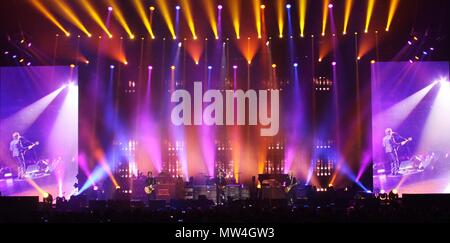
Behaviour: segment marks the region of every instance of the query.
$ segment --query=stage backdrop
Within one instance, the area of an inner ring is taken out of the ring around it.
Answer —
[[[450,192],[450,170],[448,153],[450,152],[450,85],[448,80],[449,68],[449,63],[445,62],[380,62],[372,65],[372,138],[374,161],[373,182],[375,191],[384,190],[388,193],[395,188],[400,193],[435,193]],[[391,174],[391,167],[386,156],[382,142],[387,128],[392,128],[396,142],[409,141],[398,148],[398,156],[400,163],[399,175]]]
[[[78,127],[78,105],[77,68],[66,66],[62,67],[0,67],[0,190],[3,195],[35,195],[43,196],[50,193],[54,198],[58,196],[69,196],[73,191],[77,173]],[[12,132],[18,132],[29,142],[39,142],[39,144],[28,151],[24,155],[27,166],[26,178],[17,179],[17,164],[9,150]]]

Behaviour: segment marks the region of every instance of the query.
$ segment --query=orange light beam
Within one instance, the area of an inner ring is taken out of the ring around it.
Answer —
[[[40,1],[36,0],[30,0],[31,4],[39,11],[49,20],[63,32],[66,36],[70,36],[70,34],[62,25],[56,18]]]
[[[298,7],[299,14],[300,32],[300,36],[303,37],[304,37],[305,26],[306,18],[307,0],[299,0],[298,4],[299,8]]]
[[[55,3],[58,7],[63,13],[63,17],[65,17],[65,18],[76,26],[84,33],[89,37],[93,36],[92,35],[86,28],[80,20],[68,5],[62,0],[58,1],[55,1]]]
[[[188,0],[181,0],[181,6],[185,17],[189,28],[191,32],[193,39],[195,40],[197,39],[197,35],[196,34],[194,20],[192,12],[192,9],[190,5],[190,1]]]
[[[216,18],[215,13],[215,6],[213,5],[213,1],[209,0],[203,0],[203,5],[205,6],[207,17],[208,19],[213,32],[216,39],[218,39],[218,31]]]
[[[344,22],[343,29],[343,33],[344,35],[347,34],[347,30],[349,21],[350,14],[353,6],[353,0],[346,0],[345,5]]]
[[[285,0],[277,0],[276,5],[277,20],[279,33],[279,38],[283,38],[284,25],[285,13]]]
[[[166,0],[156,0],[156,3],[160,9],[162,15],[171,34],[173,39],[175,39],[177,38],[175,33],[174,28],[173,22],[171,17],[168,4]]]
[[[124,17],[122,12],[120,8],[115,0],[108,0],[109,5],[113,8],[113,14],[116,19],[123,28],[127,33],[130,39],[134,39],[134,37],[135,37],[130,28]]]
[[[322,29],[322,36],[326,35],[325,34],[327,23],[328,13],[329,7],[328,9],[329,1],[330,0],[323,0],[323,12]]]
[[[253,8],[255,20],[256,30],[257,30],[258,38],[262,38],[261,27],[261,1],[259,0],[254,0],[253,3]]]
[[[238,0],[229,0],[229,9],[232,20],[233,27],[236,35],[237,40],[238,39],[240,39],[240,1]]]
[[[103,22],[101,18],[97,12],[94,7],[89,1],[90,0],[80,0],[79,2],[84,8],[91,17],[102,29],[107,34],[109,38],[110,38],[114,37],[112,35]]]
[[[389,10],[388,19],[385,31],[389,31],[392,21],[399,4],[400,0],[391,0],[390,2],[390,6]]]
[[[155,37],[153,30],[151,26],[150,21],[145,11],[145,8],[142,1],[138,0],[133,0],[133,4],[135,7],[147,31],[152,39],[156,38]]]
[[[375,0],[368,0],[367,13],[366,17],[365,28],[364,32],[367,33],[369,28],[372,15],[375,3]]]
[[[46,197],[48,196],[48,193],[45,191],[31,179],[29,178],[25,178],[26,182],[29,184],[41,194],[41,196]]]

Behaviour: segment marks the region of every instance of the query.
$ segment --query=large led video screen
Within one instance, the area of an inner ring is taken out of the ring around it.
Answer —
[[[53,199],[63,196],[67,198],[73,193],[78,169],[77,162],[78,140],[78,103],[77,68],[68,66],[50,66],[34,67],[29,66],[25,67],[0,67],[0,191],[3,196],[32,196],[47,197],[51,194]]]
[[[400,194],[409,193],[450,193],[450,84],[448,80],[449,68],[449,62],[379,62],[372,65],[372,135],[373,157],[373,183],[375,192],[387,192],[396,191]]]

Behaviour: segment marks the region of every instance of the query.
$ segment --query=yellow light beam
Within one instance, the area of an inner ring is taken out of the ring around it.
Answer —
[[[284,25],[285,13],[285,0],[277,0],[276,5],[277,20],[279,33],[279,37],[282,38],[283,36]]]
[[[346,0],[345,3],[344,23],[343,29],[343,33],[344,35],[347,34],[347,30],[349,21],[350,14],[353,6],[353,0]]]
[[[299,14],[300,32],[300,36],[303,37],[304,37],[305,25],[306,18],[307,0],[298,0],[298,4],[299,8],[298,7]]]
[[[213,5],[213,1],[209,0],[203,0],[203,5],[205,6],[206,10],[207,17],[211,26],[213,32],[216,39],[218,39],[218,31],[216,18],[215,13],[215,6]]]
[[[145,11],[145,8],[142,1],[140,0],[133,0],[133,4],[135,7],[145,27],[147,31],[153,40],[155,37],[154,33],[153,31],[148,17]]]
[[[261,6],[261,1],[259,0],[254,0],[253,3],[253,8],[255,20],[256,28],[258,36],[258,38],[262,38],[261,27],[261,9],[260,4]]]
[[[327,23],[328,13],[329,7],[328,9],[329,1],[330,0],[323,0],[323,12],[322,29],[322,36],[326,35],[325,34]]]
[[[192,11],[189,0],[181,0],[181,6],[185,17],[189,28],[191,32],[193,39],[197,39],[197,35],[196,34],[194,21]]]
[[[49,20],[63,32],[66,36],[70,36],[70,34],[62,25],[56,18],[40,1],[36,0],[30,0],[31,4],[39,11]]]
[[[166,0],[156,0],[156,3],[158,6],[164,19],[169,30],[174,40],[175,38],[176,40],[176,34],[175,34],[173,22],[171,17],[168,4]]]
[[[79,28],[80,30],[88,36],[90,37],[92,36],[91,34],[86,28],[80,20],[72,10],[63,0],[58,0],[60,1],[54,1],[55,4],[62,10],[63,14],[62,16]]]
[[[149,8],[150,10],[150,12],[149,21],[151,27],[153,22],[153,17],[155,9],[155,8],[154,6],[150,6]],[[153,39],[155,39],[155,36],[153,35],[152,38]],[[152,28],[152,33],[153,33],[153,29]]]
[[[94,7],[89,1],[90,0],[80,0],[79,2],[84,8],[91,17],[102,29],[108,36],[108,37],[112,38],[112,35],[103,22],[101,18],[97,12]]]
[[[371,19],[373,11],[374,6],[375,4],[375,0],[368,0],[367,13],[366,17],[365,28],[364,32],[367,33],[369,29]]]
[[[396,11],[399,4],[400,0],[391,0],[390,2],[390,6],[389,10],[388,19],[385,31],[389,31],[392,21]]]
[[[238,39],[240,39],[240,1],[238,0],[229,0],[229,7],[230,15],[232,19],[233,28],[234,28],[237,40]]]
[[[25,178],[26,182],[30,185],[44,197],[48,196],[48,193],[44,190],[35,182],[31,179],[29,178]]]
[[[127,33],[129,36],[129,38],[134,39],[134,35],[131,30],[123,15],[123,14],[120,8],[116,2],[115,0],[108,0],[109,5],[113,8],[113,14],[116,19],[123,28]]]

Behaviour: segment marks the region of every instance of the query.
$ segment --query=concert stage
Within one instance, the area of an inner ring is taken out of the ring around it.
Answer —
[[[450,97],[448,31],[449,2],[444,0],[362,0],[102,0],[31,0],[27,1],[4,1],[1,8],[0,35],[0,208],[0,222],[55,222],[230,223],[265,222],[269,224],[323,222],[441,222],[449,213],[449,204],[436,206],[439,212],[431,216],[414,209],[416,203],[447,201],[450,187]]]

